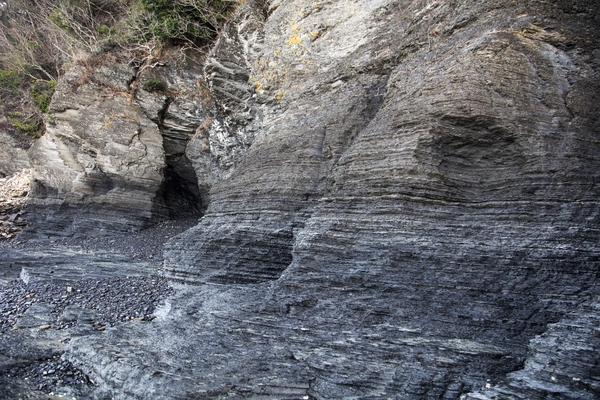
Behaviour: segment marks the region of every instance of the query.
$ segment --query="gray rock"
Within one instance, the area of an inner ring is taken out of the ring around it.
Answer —
[[[472,393],[465,397],[469,399],[519,399],[551,397],[575,399],[597,399],[600,395],[600,382],[596,364],[600,348],[600,341],[597,334],[600,304],[598,294],[583,303],[574,311],[566,315],[558,322],[549,326],[547,331],[531,340],[528,354],[523,369],[508,374],[506,381],[495,385],[487,384],[486,389],[478,393]]]
[[[30,151],[34,172],[28,210],[32,224],[23,237],[65,236],[89,234],[95,235],[142,229],[167,214],[163,200],[159,195],[165,166],[162,139],[158,127],[137,108],[133,106],[125,93],[116,91],[120,83],[115,83],[114,87],[99,86],[91,82],[83,83],[86,72],[72,70],[58,85],[50,107],[53,112],[52,123],[48,125],[46,134],[33,145]]]
[[[53,306],[47,304],[39,303],[35,303],[30,306],[21,318],[18,319],[15,325],[18,328],[38,328],[47,326],[53,323],[55,319],[51,314]]]
[[[186,149],[193,146],[191,142],[201,127],[209,125],[214,111],[214,105],[202,78],[205,55],[188,50],[176,54],[166,63],[161,63],[152,68],[142,71],[139,79],[143,80],[151,77],[164,81],[168,87],[166,93],[150,93],[140,89],[136,93],[136,102],[152,120],[156,122],[161,132],[166,164],[163,192],[166,205],[170,210],[171,219],[185,215],[200,215],[209,204],[208,192],[214,180],[210,171],[196,171],[193,159],[187,154]]]
[[[195,136],[185,153],[193,164],[201,186],[210,187],[215,183],[231,175],[242,161],[253,141],[256,133],[260,129],[256,124],[257,113],[255,89],[253,84],[250,80],[251,64],[261,49],[262,31],[266,16],[264,0],[251,0],[239,6],[230,23],[225,26],[217,42],[208,55],[204,68],[205,81],[214,102],[214,114],[203,125],[199,126]]]
[[[27,153],[27,149],[19,145],[19,141],[12,135],[8,132],[4,131],[0,128],[0,143],[3,143],[0,147],[0,178],[3,177],[12,175],[30,167],[29,159]],[[3,122],[0,118],[0,125]]]
[[[32,223],[21,239],[69,236],[77,237],[114,235],[125,232],[138,231],[166,219],[200,215],[208,203],[208,190],[212,182],[210,178],[199,183],[192,163],[185,154],[187,144],[196,132],[198,127],[210,119],[211,103],[206,103],[207,93],[194,87],[202,71],[200,64],[202,58],[192,54],[178,54],[169,63],[137,70],[123,64],[101,65],[94,69],[74,68],[63,77],[53,97],[46,135],[36,142],[29,152],[34,168],[34,174],[28,209],[29,217]],[[167,91],[148,92],[139,87],[149,78],[161,79],[168,83]]]
[[[251,80],[255,81],[262,125],[242,163],[230,177],[212,186],[210,207],[199,225],[168,243],[164,262],[168,276],[181,282],[231,284],[275,280],[254,312],[243,306],[250,303],[242,293],[226,299],[244,311],[227,311],[217,336],[228,334],[228,343],[248,342],[241,333],[267,319],[256,337],[293,356],[290,375],[303,376],[295,368],[308,368],[309,393],[318,398],[456,398],[521,367],[530,340],[584,301],[596,283],[598,187],[589,184],[597,174],[600,153],[592,134],[595,121],[589,86],[581,96],[581,111],[569,104],[588,73],[598,77],[592,43],[574,39],[580,32],[597,30],[589,12],[580,20],[570,14],[571,4],[514,6],[501,2],[415,3],[381,2],[271,3],[261,53],[252,62]],[[274,370],[276,362],[258,355],[260,344],[247,344],[243,366],[260,360],[266,371],[261,375],[247,369],[235,375],[238,382],[288,374]],[[305,327],[298,345],[281,330],[286,326]],[[544,391],[532,391],[529,398],[544,397]],[[584,370],[597,362],[586,360]]]
[[[600,5],[586,1],[358,1],[319,2],[278,0],[264,3],[249,1],[231,21],[205,63],[206,80],[214,98],[214,110],[197,119],[169,117],[172,154],[180,155],[190,127],[202,120],[184,150],[211,202],[199,224],[167,242],[164,255],[165,274],[178,283],[175,294],[156,312],[153,322],[136,321],[70,339],[64,357],[95,382],[90,398],[445,399],[499,399],[596,398],[598,394],[597,301],[600,149],[597,134],[596,82],[599,76]],[[148,119],[159,109],[140,97]],[[171,110],[184,110],[184,101]]]

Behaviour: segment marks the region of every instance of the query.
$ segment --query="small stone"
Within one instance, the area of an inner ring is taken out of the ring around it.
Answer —
[[[43,325],[39,327],[39,330],[47,330],[51,328],[51,325]]]

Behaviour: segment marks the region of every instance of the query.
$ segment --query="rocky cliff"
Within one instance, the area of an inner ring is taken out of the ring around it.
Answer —
[[[90,397],[138,398],[497,399],[598,398],[600,394],[598,320],[600,158],[598,88],[600,69],[600,5],[593,1],[352,1],[249,1],[242,5],[202,64],[207,90],[180,96],[131,90],[154,73],[180,90],[202,76],[198,68],[184,77],[156,68],[150,72],[130,70],[125,66],[97,70],[90,81],[82,84],[75,72],[63,79],[53,101],[54,119],[46,137],[31,152],[36,171],[31,204],[34,236],[113,232],[140,228],[174,214],[202,211],[200,223],[166,243],[163,268],[177,291],[157,312],[153,322],[123,324],[97,334],[71,338],[63,356],[97,383]]]
[[[192,78],[188,77],[199,61],[193,57],[173,57],[172,65],[155,65],[150,74],[146,65],[139,67],[130,66],[116,55],[102,55],[109,60],[91,60],[90,64],[74,68],[63,77],[54,95],[47,123],[47,133],[28,150],[35,170],[28,210],[33,225],[23,237],[111,235],[116,232],[135,231],[169,218],[170,214],[199,214],[202,208],[200,189],[192,167],[184,155],[186,145],[196,129],[206,118],[206,96],[200,99],[197,85],[198,73]],[[165,90],[142,89],[148,80],[163,83]],[[187,63],[186,74],[177,68],[179,63]]]

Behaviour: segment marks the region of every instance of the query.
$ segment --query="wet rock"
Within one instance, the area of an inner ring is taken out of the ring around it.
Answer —
[[[0,395],[28,395],[24,398],[47,398],[48,394],[59,393],[63,396],[90,398],[90,391],[96,391],[94,382],[84,373],[63,357],[64,346],[72,337],[102,334],[110,326],[131,321],[151,321],[154,317],[153,312],[160,301],[172,293],[164,278],[153,276],[139,277],[118,277],[102,280],[71,280],[71,285],[32,282],[27,284],[17,280],[1,286],[0,301],[0,375],[0,382],[8,382],[13,391],[0,388]]]

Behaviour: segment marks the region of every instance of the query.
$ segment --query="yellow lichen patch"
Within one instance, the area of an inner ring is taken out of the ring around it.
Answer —
[[[108,117],[108,118],[107,122],[104,123],[101,129],[105,129],[109,127],[113,122],[111,117]]]
[[[257,90],[261,90],[262,86],[260,81],[255,81],[255,89]]]
[[[298,25],[293,25],[291,28],[292,31],[297,31],[299,29]]]
[[[317,30],[313,31],[311,31],[310,34],[314,36],[318,35],[319,33],[319,31]]]
[[[295,45],[297,45],[301,43],[302,42],[302,38],[298,34],[294,33],[286,40],[286,44],[289,45],[297,44]]]
[[[279,49],[275,49],[274,52],[276,54],[278,54],[282,51]]]
[[[313,7],[317,8],[318,6],[319,8],[319,3],[318,2],[314,2],[313,5]]]
[[[297,85],[294,85],[290,88],[295,89],[296,89],[300,86]]]
[[[284,90],[279,90],[276,95],[275,97],[277,100],[281,100],[281,98],[282,98],[284,94]]]

